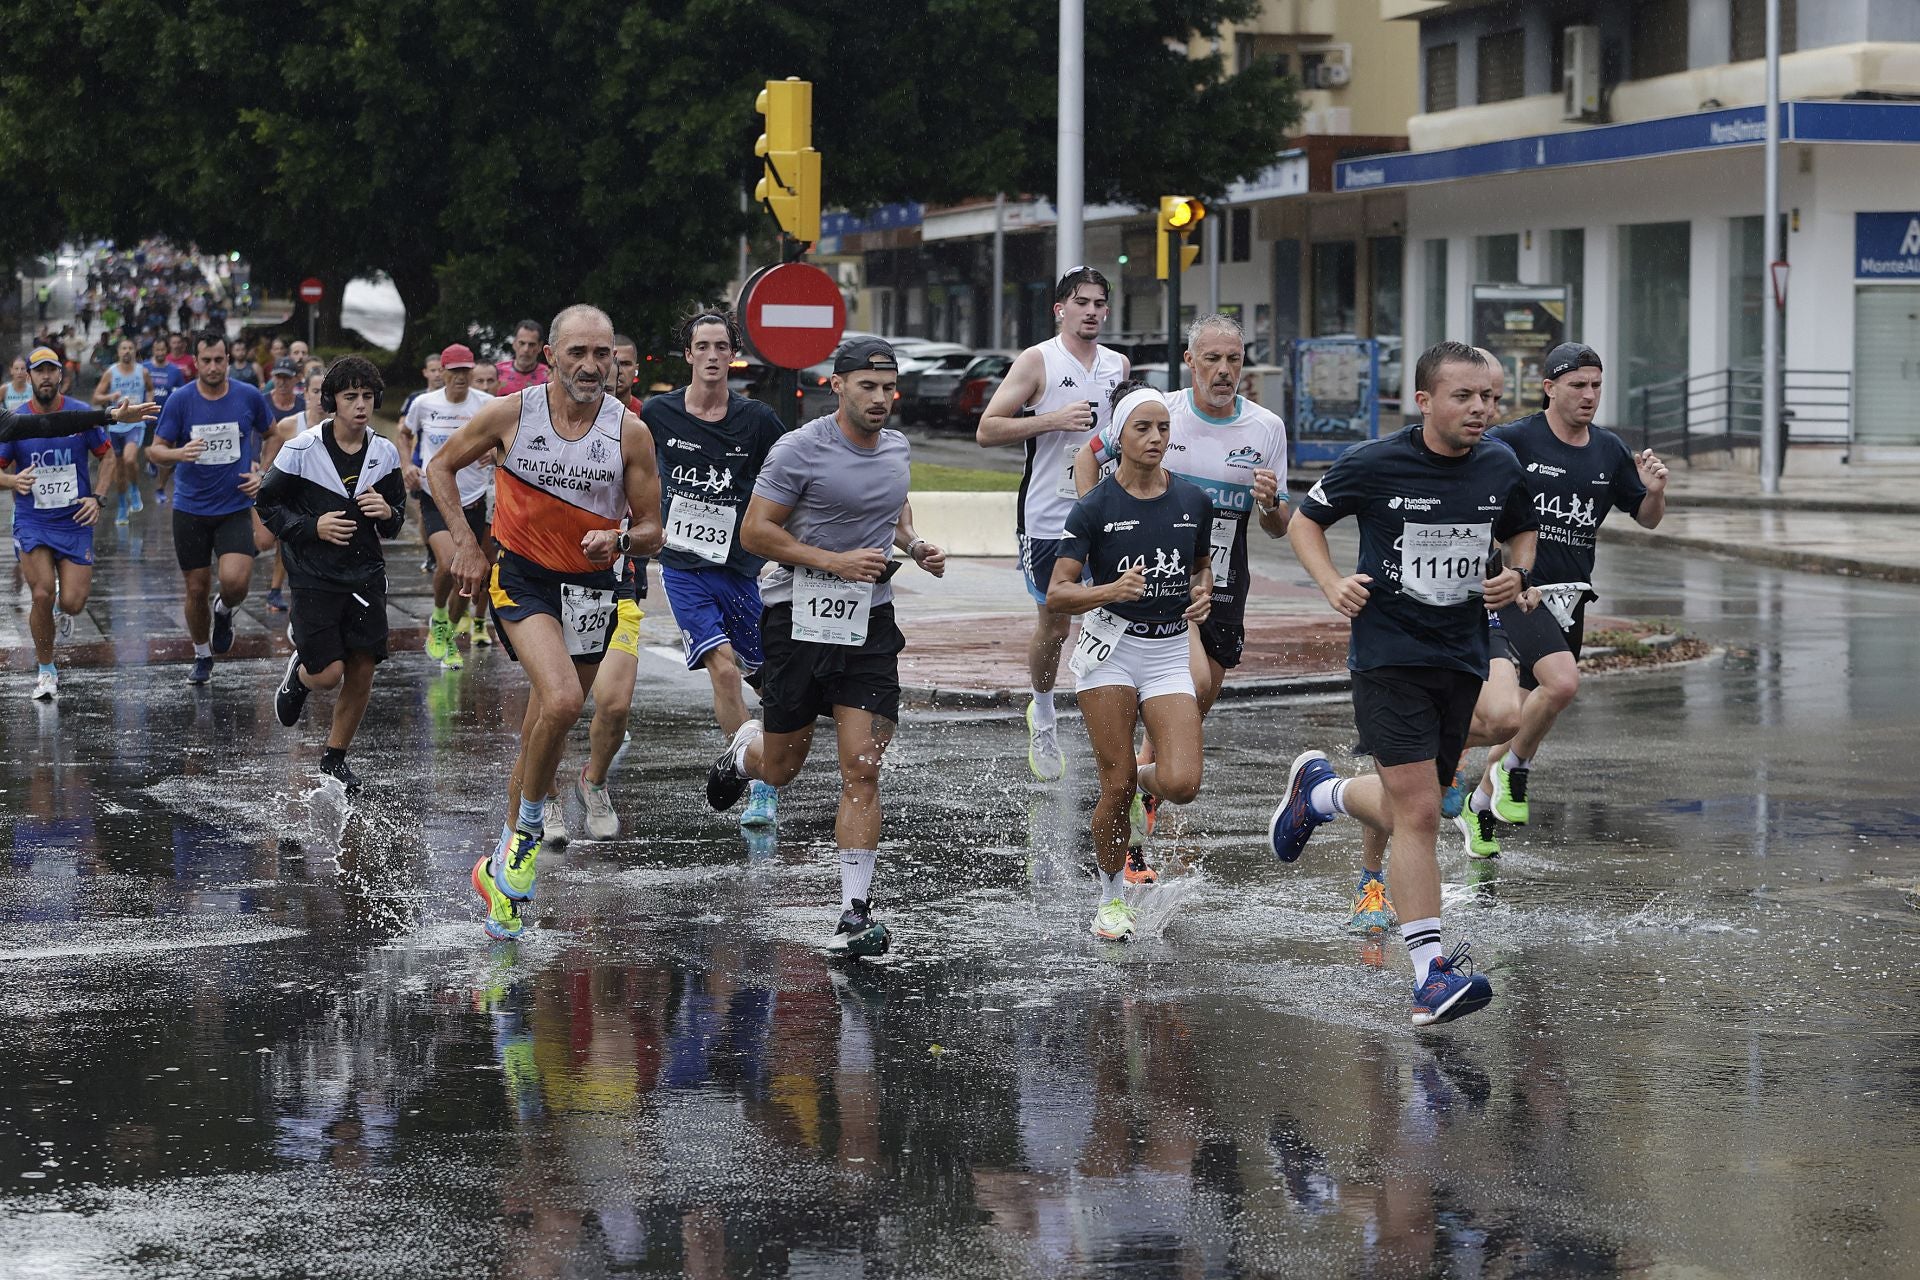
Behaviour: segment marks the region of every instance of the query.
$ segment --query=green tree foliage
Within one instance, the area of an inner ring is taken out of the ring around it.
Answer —
[[[156,232],[247,253],[261,278],[278,285],[317,273],[336,300],[346,278],[385,269],[400,288],[410,319],[405,359],[479,324],[495,332],[583,297],[600,302],[645,345],[659,341],[682,306],[715,293],[732,274],[738,235],[769,231],[763,213],[740,214],[738,193],[756,177],[754,96],[763,79],[795,74],[815,82],[815,145],[824,153],[827,202],[859,208],[891,200],[954,201],[997,190],[1050,193],[1053,183],[1056,0],[904,0],[880,10],[833,0],[282,0],[14,0],[0,85],[0,251],[15,256],[70,233],[131,239]],[[1087,20],[1088,198],[1148,203],[1166,189],[1211,193],[1267,165],[1297,115],[1290,84],[1267,72],[1227,77],[1217,58],[1192,59],[1174,47],[1257,11],[1257,0],[1089,0]]]

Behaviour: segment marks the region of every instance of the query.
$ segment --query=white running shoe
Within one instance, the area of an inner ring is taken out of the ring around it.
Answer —
[[[544,830],[542,843],[547,846],[563,845],[570,841],[570,831],[566,822],[563,802],[557,796],[545,801],[543,817]]]
[[[607,788],[603,785],[596,787],[586,781],[584,774],[576,778],[575,792],[584,814],[584,822],[587,839],[606,842],[619,837],[620,821],[613,808]]]
[[[39,701],[53,701],[57,696],[59,685],[57,673],[40,671],[31,695],[32,699]]]
[[[1119,897],[1110,899],[1099,907],[1090,927],[1094,936],[1107,940],[1122,941],[1128,940],[1134,934],[1136,910]]]
[[[1065,760],[1059,741],[1057,724],[1044,729],[1037,727],[1035,721],[1035,704],[1030,700],[1026,713],[1030,736],[1029,759],[1030,768],[1036,777],[1043,781],[1055,781],[1064,776]]]

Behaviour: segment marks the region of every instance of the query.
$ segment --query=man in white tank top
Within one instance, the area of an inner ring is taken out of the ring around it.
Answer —
[[[1077,499],[1073,470],[1075,455],[1088,436],[1105,425],[1111,391],[1131,374],[1128,358],[1095,342],[1109,311],[1109,284],[1100,272],[1084,265],[1065,274],[1055,289],[1055,313],[1061,332],[1054,338],[1023,351],[987,405],[975,435],[981,447],[1021,444],[1026,454],[1017,507],[1021,570],[1036,608],[1035,627],[1027,648],[1032,695],[1026,712],[1030,736],[1029,765],[1036,776],[1049,782],[1064,775],[1064,760],[1057,739],[1053,693],[1070,617],[1050,611],[1044,601],[1067,514]]]
[[[459,472],[500,449],[506,460],[497,470],[494,538],[501,550],[491,567],[466,519],[452,519],[452,573],[460,591],[471,596],[488,589],[505,649],[525,667],[531,686],[518,754],[508,784],[508,820],[495,853],[476,862],[470,879],[487,906],[486,931],[496,939],[519,936],[522,904],[533,899],[536,858],[545,834],[545,807],[568,731],[577,719],[611,638],[617,614],[614,562],[619,554],[652,555],[663,545],[658,472],[652,435],[636,415],[608,394],[614,361],[612,321],[595,307],[576,304],[555,317],[546,351],[551,381],[487,401],[427,462],[428,492],[441,511],[460,512]]]

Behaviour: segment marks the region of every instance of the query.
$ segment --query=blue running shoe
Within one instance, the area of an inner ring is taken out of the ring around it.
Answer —
[[[199,685],[206,685],[210,680],[214,664],[211,656],[195,658],[187,678],[188,683]]]
[[[1463,753],[1460,764],[1457,768],[1450,784],[1443,793],[1441,809],[1442,818],[1449,820],[1459,817],[1464,807],[1466,799],[1471,790],[1464,768],[1467,756]]]
[[[1448,957],[1434,961],[1424,982],[1414,989],[1411,1010],[1411,1022],[1415,1027],[1433,1025],[1457,1019],[1485,1007],[1492,1000],[1493,992],[1488,978],[1472,972],[1468,943],[1460,943]]]
[[[1312,808],[1309,798],[1315,786],[1322,782],[1337,780],[1337,774],[1322,751],[1311,750],[1296,756],[1290,768],[1285,793],[1270,822],[1270,843],[1275,856],[1282,862],[1291,863],[1298,859],[1314,829],[1331,819],[1319,816]]]
[[[230,651],[234,642],[233,616],[231,611],[215,608],[212,612],[212,624],[210,644],[213,655],[222,655]]]
[[[775,826],[777,819],[777,789],[757,779],[751,781],[749,802],[740,820],[740,826],[747,828],[762,828]]]

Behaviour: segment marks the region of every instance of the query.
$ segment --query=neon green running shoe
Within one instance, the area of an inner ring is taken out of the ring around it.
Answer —
[[[452,628],[450,620],[443,618],[431,618],[425,650],[429,657],[443,662],[452,646]]]
[[[1530,769],[1524,767],[1509,769],[1502,760],[1494,763],[1491,770],[1493,815],[1500,821],[1516,825],[1526,825],[1529,820],[1528,785]]]
[[[489,874],[496,888],[504,895],[517,901],[532,900],[536,876],[536,861],[544,837],[516,827],[508,839],[489,859]]]
[[[1501,852],[1496,832],[1494,814],[1489,811],[1474,811],[1469,809],[1456,817],[1453,821],[1462,834],[1464,850],[1470,859],[1497,858]]]
[[[489,859],[481,858],[474,866],[471,877],[473,886],[487,907],[488,913],[483,926],[489,936],[499,940],[511,940],[519,937],[523,930],[518,903],[499,891],[494,884],[488,866]]]
[[[1093,935],[1104,940],[1123,941],[1130,939],[1135,929],[1136,910],[1119,897],[1110,899],[1099,907],[1089,929]]]
[[[1136,789],[1129,803],[1128,816],[1129,826],[1128,849],[1136,849],[1143,847],[1148,833],[1148,823],[1146,807],[1142,792]]]

